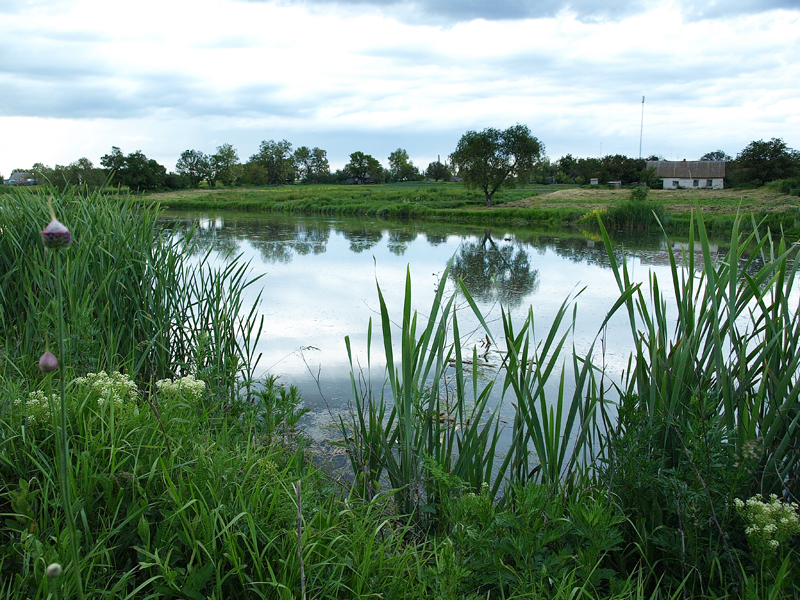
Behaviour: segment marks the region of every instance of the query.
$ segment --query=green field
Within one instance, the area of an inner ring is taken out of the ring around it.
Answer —
[[[410,183],[368,186],[322,185],[302,185],[255,188],[206,188],[151,194],[143,198],[170,209],[233,209],[240,210],[375,216],[389,218],[406,218],[561,227],[574,225],[592,211],[606,209],[624,201],[631,195],[628,189],[606,189],[559,185],[532,185],[502,190],[496,194],[494,207],[486,207],[481,191],[467,189],[457,183]],[[795,197],[760,188],[753,190],[650,190],[649,199],[662,203],[666,213],[665,226],[670,233],[686,233],[693,211],[698,208],[704,213],[709,231],[716,235],[729,233],[736,215],[754,216],[765,225],[790,237],[800,237],[800,201]],[[750,219],[745,219],[742,226],[749,227]]]

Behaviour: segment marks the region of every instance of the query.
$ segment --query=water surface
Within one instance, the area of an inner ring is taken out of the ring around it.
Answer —
[[[179,229],[197,225],[201,250],[211,248],[213,259],[222,263],[238,255],[248,262],[252,277],[263,275],[257,287],[250,288],[246,301],[251,307],[259,291],[263,291],[258,311],[266,319],[257,352],[262,354],[257,373],[278,375],[285,383],[297,386],[312,414],[308,431],[318,439],[333,437],[330,418],[346,408],[351,396],[350,369],[344,339],[349,336],[357,368],[366,369],[368,320],[373,319],[373,350],[371,360],[373,381],[380,382],[383,376],[382,347],[377,285],[381,290],[395,325],[401,322],[406,275],[411,274],[413,307],[425,318],[446,266],[452,260],[445,297],[455,293],[458,276],[464,281],[502,349],[501,305],[519,325],[532,309],[538,337],[545,335],[565,298],[576,297],[576,325],[567,342],[583,355],[596,340],[595,360],[604,366],[611,379],[620,379],[632,347],[628,315],[616,314],[601,333],[601,324],[620,293],[603,243],[580,232],[545,232],[522,228],[466,226],[452,223],[405,222],[374,219],[239,213],[167,213]],[[671,292],[667,247],[661,236],[621,238],[615,251],[616,259],[625,261],[634,280],[644,282],[655,273],[667,293]],[[487,337],[462,295],[456,301],[462,344],[468,352],[476,345],[486,364],[480,371],[485,382],[496,376],[501,357],[497,347],[487,343]],[[494,402],[500,402],[501,381],[497,381]]]

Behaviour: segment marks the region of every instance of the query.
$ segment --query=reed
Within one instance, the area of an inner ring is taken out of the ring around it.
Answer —
[[[206,371],[229,399],[240,370],[249,378],[257,358],[252,353],[261,328],[255,310],[244,311],[244,293],[257,279],[248,279],[246,264],[235,258],[221,268],[212,268],[210,250],[195,259],[191,235],[174,237],[158,223],[162,214],[154,207],[140,207],[131,196],[110,198],[98,192],[88,194],[70,189],[53,203],[76,239],[63,263],[64,314],[66,325],[66,352],[75,358],[71,374],[123,368],[144,382],[191,372]],[[47,220],[46,195],[39,191],[22,189],[2,197],[3,234],[0,238],[0,325],[5,333],[0,369],[7,373],[16,369],[32,377],[32,358],[48,345],[56,325],[49,304],[55,295],[51,276],[53,259],[39,244],[37,224]]]

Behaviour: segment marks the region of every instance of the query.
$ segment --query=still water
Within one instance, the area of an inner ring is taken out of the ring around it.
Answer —
[[[344,341],[349,335],[355,364],[366,370],[368,322],[373,319],[372,380],[381,382],[383,371],[378,285],[397,329],[402,317],[406,273],[411,273],[413,308],[425,318],[448,262],[453,260],[444,298],[455,292],[458,276],[464,281],[489,326],[499,347],[503,347],[501,307],[520,325],[532,309],[538,339],[544,338],[565,298],[576,297],[575,329],[569,333],[566,349],[585,354],[597,338],[594,360],[604,365],[609,378],[619,380],[632,348],[628,316],[620,311],[601,332],[602,321],[620,294],[603,243],[579,232],[545,232],[522,228],[469,226],[454,224],[389,221],[376,219],[236,213],[170,213],[166,215],[179,229],[197,226],[201,250],[212,248],[212,258],[222,264],[238,256],[248,263],[251,277],[263,276],[247,297],[250,307],[262,290],[258,313],[264,316],[264,329],[256,352],[261,354],[257,373],[278,375],[284,383],[298,387],[311,414],[307,424],[308,433],[318,440],[336,436],[331,425],[351,399],[350,367]],[[620,239],[614,252],[618,260],[625,260],[633,280],[647,283],[650,273],[656,275],[667,293],[671,288],[666,244],[661,236]],[[456,299],[462,346],[469,352],[476,344],[487,362],[480,375],[487,381],[495,377],[502,357],[495,346],[487,346],[485,333],[463,296]],[[499,403],[502,379],[496,382],[494,402]]]

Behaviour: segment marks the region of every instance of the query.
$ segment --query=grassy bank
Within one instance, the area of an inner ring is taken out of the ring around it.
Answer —
[[[497,192],[494,207],[486,207],[481,194],[453,183],[416,183],[373,186],[300,185],[269,188],[230,188],[186,190],[151,195],[145,199],[172,209],[225,209],[290,212],[447,220],[460,222],[564,226],[576,223],[589,212],[610,208],[629,199],[630,189],[615,190],[569,186],[528,186]],[[729,235],[737,214],[754,216],[765,226],[795,238],[800,237],[800,211],[797,198],[768,188],[751,190],[650,190],[650,199],[662,204],[667,216],[665,224],[669,232],[687,234],[692,217],[691,213],[699,207],[705,218],[707,229],[714,235]],[[749,227],[751,222],[745,219],[740,226]]]
[[[340,421],[350,474],[342,479],[316,464],[298,423],[302,402],[294,388],[271,379],[254,381],[249,370],[261,325],[239,300],[250,283],[234,258],[220,271],[189,260],[191,240],[166,236],[156,226],[158,211],[133,200],[71,194],[54,202],[58,218],[72,230],[73,244],[64,250],[44,249],[38,233],[49,219],[44,196],[25,190],[3,197],[0,242],[0,502],[0,598],[75,598],[82,587],[90,598],[639,598],[798,598],[799,518],[800,328],[795,289],[798,249],[777,238],[741,235],[735,222],[726,260],[713,263],[704,219],[694,221],[688,236],[703,248],[703,267],[671,252],[672,281],[632,285],[622,259],[604,236],[620,292],[613,310],[629,315],[632,353],[623,381],[612,389],[592,349],[581,355],[569,346],[577,298],[566,298],[554,322],[542,330],[531,310],[522,324],[503,314],[504,335],[491,341],[506,357],[497,381],[482,378],[478,349],[461,347],[456,303],[476,308],[464,286],[454,298],[444,296],[445,284],[423,317],[412,310],[410,279],[402,314],[390,314],[379,289],[381,349],[388,370],[352,364],[352,411]],[[44,350],[57,348],[59,312],[67,324],[60,371],[42,372],[35,366]],[[513,416],[506,424],[486,401],[492,386],[501,386]],[[66,502],[57,464],[64,458],[71,501]],[[659,285],[675,288],[675,305],[666,307]],[[497,447],[502,428],[512,430],[510,448]],[[667,328],[666,311],[679,315],[676,330]],[[552,380],[562,382],[554,396],[544,394]]]

